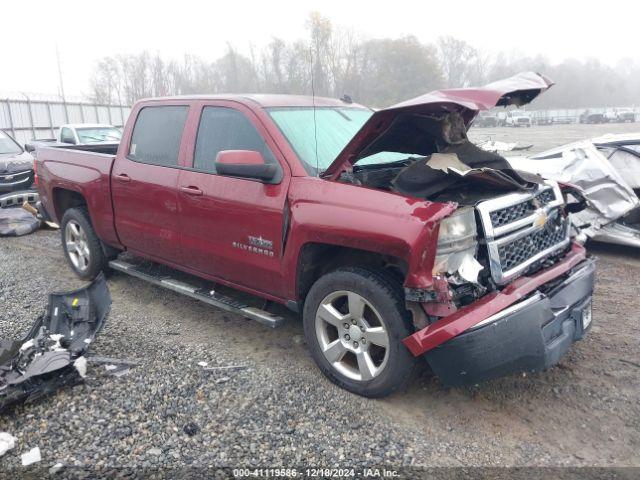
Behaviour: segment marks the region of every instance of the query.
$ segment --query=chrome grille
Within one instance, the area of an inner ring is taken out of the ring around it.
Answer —
[[[550,203],[555,200],[555,195],[552,189],[548,189],[540,192],[532,199],[518,203],[514,205],[491,212],[490,216],[493,228],[499,227],[513,222],[531,215],[539,208],[544,205]]]
[[[564,239],[566,230],[566,226],[563,218],[558,216],[558,220],[552,229],[547,229],[539,230],[511,242],[498,247],[498,252],[502,269],[508,271],[513,269],[539,253],[544,251],[557,244],[561,243]]]
[[[28,187],[32,182],[33,172],[31,169],[26,171],[17,172],[9,173],[0,173],[0,187],[5,186],[11,186],[18,185],[24,182]],[[29,181],[28,185],[25,183]]]
[[[543,187],[534,193],[515,193],[480,203],[477,207],[486,239],[491,275],[496,283],[504,284],[526,271],[533,264],[569,244],[569,220],[563,216],[561,211],[562,197],[558,187]]]

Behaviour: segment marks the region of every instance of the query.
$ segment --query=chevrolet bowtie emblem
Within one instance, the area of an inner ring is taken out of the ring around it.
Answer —
[[[543,227],[547,224],[548,217],[545,211],[541,209],[538,209],[535,213],[535,218],[533,224],[538,227]]]

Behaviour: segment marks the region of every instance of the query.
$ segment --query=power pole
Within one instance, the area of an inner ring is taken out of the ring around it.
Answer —
[[[56,45],[56,55],[57,63],[59,78],[59,88],[63,103],[66,103],[64,88],[62,71],[60,57],[57,43]]]

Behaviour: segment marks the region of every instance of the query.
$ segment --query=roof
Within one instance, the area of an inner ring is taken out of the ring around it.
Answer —
[[[223,100],[236,101],[244,104],[251,103],[264,108],[281,107],[352,107],[367,108],[357,103],[349,103],[339,99],[324,97],[317,97],[301,95],[273,94],[217,94],[215,95],[187,95],[163,97],[158,97],[142,99],[143,102],[150,101],[177,100],[181,99],[190,100]]]

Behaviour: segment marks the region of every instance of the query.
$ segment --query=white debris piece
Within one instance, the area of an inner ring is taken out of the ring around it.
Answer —
[[[17,440],[17,438],[6,432],[0,432],[0,456],[4,455],[7,451],[13,449]]]
[[[58,350],[63,350],[62,345],[61,347],[60,340],[65,337],[61,334],[52,334],[48,337],[53,341],[56,342],[51,348],[51,350],[57,351]]]
[[[37,462],[41,461],[41,455],[39,447],[36,447],[21,455],[22,466],[27,466]]]
[[[534,145],[529,143],[515,142],[506,142],[489,140],[476,145],[480,148],[486,151],[493,152],[506,152],[511,151],[526,150],[530,149]]]
[[[208,362],[200,361],[202,362],[198,362],[198,365],[202,367],[206,367],[208,364]]]
[[[53,475],[54,474],[58,473],[64,466],[62,463],[56,463],[56,464],[49,468],[49,474]]]
[[[128,374],[131,370],[130,368],[122,368],[122,369],[115,371],[112,374],[117,377],[121,377]]]
[[[85,357],[81,356],[76,359],[73,364],[76,369],[81,377],[85,379],[87,368],[87,361]]]
[[[468,282],[474,283],[478,283],[478,275],[480,271],[484,268],[472,255],[466,255],[462,261],[458,270],[459,276]]]
[[[111,364],[107,364],[109,365],[105,365],[105,370],[108,371],[112,371],[117,369],[118,367],[118,366]]]

